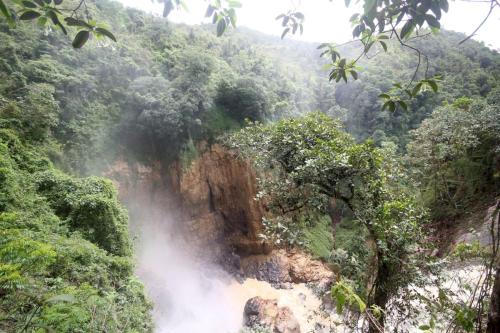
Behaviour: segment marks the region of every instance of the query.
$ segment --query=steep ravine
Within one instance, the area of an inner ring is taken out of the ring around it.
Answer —
[[[271,245],[260,240],[259,235],[262,231],[261,219],[265,212],[264,206],[254,200],[257,189],[256,176],[249,163],[240,159],[220,146],[216,145],[206,149],[186,170],[176,165],[166,168],[159,163],[148,166],[117,160],[106,174],[117,184],[121,198],[130,210],[131,228],[136,245],[137,261],[137,272],[143,281],[154,304],[154,313],[157,332],[236,333],[242,327],[244,306],[247,300],[256,296],[280,299],[279,306],[288,306],[304,328],[312,328],[316,323],[316,310],[321,302],[304,284],[312,282],[325,286],[333,280],[333,273],[322,263],[299,251],[290,252],[272,249]]]

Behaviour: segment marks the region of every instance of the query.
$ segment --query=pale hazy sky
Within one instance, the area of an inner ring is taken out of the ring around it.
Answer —
[[[352,30],[348,20],[352,14],[357,11],[355,7],[346,8],[343,0],[335,0],[331,2],[327,0],[239,0],[244,6],[237,11],[238,26],[244,26],[273,35],[280,35],[282,31],[280,24],[275,19],[277,15],[290,9],[300,10],[306,17],[304,24],[304,34],[296,39],[317,42],[344,42],[350,39]],[[480,2],[470,2],[475,0],[458,0],[450,2],[450,8],[448,13],[444,15],[441,21],[443,28],[471,34],[488,13],[490,3]],[[204,16],[208,1],[204,0],[185,0],[188,6],[189,11],[175,11],[168,16],[171,21],[192,24],[208,23]],[[493,48],[500,49],[500,8],[496,8],[493,13],[474,38],[485,42],[485,44]],[[155,4],[150,0],[118,0],[124,4],[160,15],[163,8],[161,4]]]

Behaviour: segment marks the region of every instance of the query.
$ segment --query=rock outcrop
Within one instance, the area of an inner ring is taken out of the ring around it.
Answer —
[[[197,237],[200,242],[208,243],[212,242],[223,243],[240,255],[248,255],[269,253],[270,246],[258,238],[262,230],[261,222],[264,211],[263,206],[254,199],[257,192],[256,175],[249,162],[239,158],[233,153],[218,145],[214,145],[203,150],[206,150],[179,176],[179,194],[182,200],[182,205],[187,227]]]
[[[250,298],[245,305],[244,312],[244,325],[250,328],[263,327],[267,327],[274,333],[300,333],[300,325],[289,307],[279,307],[277,301],[278,300],[269,300],[258,297]]]
[[[463,243],[471,244],[475,242],[479,242],[482,247],[491,246],[492,242],[491,231],[492,223],[492,219],[493,215],[499,204],[500,198],[496,198],[495,203],[487,208],[485,214],[484,211],[480,211],[479,216],[474,215],[465,222],[468,223],[464,225],[462,229],[457,232],[458,234],[455,241],[456,244]],[[481,219],[481,214],[485,216]]]
[[[318,283],[331,283],[334,279],[334,273],[321,261],[312,259],[311,256],[297,250],[290,250],[286,251],[281,249],[266,255],[262,255],[250,256],[242,258],[240,263],[242,271],[245,277],[250,277],[269,282],[277,287],[286,287],[286,283],[307,283],[311,282]]]

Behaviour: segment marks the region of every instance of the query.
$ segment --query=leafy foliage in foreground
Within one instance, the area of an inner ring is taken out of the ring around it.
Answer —
[[[116,191],[110,181],[94,177],[81,179],[68,176],[55,169],[47,157],[55,148],[49,131],[55,124],[52,117],[58,109],[52,107],[50,103],[29,103],[30,98],[39,102],[45,99],[51,100],[42,86],[25,100],[0,104],[0,330],[9,332],[18,331],[91,332],[99,331],[122,332],[150,331],[152,327],[149,311],[151,306],[145,298],[142,284],[133,276],[133,262],[128,234],[128,216],[118,201]],[[40,124],[31,127],[24,124]]]

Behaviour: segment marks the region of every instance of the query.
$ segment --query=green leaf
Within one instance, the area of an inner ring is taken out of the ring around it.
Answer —
[[[286,35],[290,30],[290,28],[286,28],[286,30],[285,28],[281,36],[281,40],[282,38],[283,40]]]
[[[96,28],[95,31],[107,37],[115,42],[117,42],[117,41],[114,35],[109,31],[103,28]]]
[[[366,15],[372,11],[376,5],[377,4],[377,0],[365,0],[364,3],[364,14]]]
[[[48,15],[51,19],[54,25],[58,26],[63,32],[66,36],[67,35],[67,31],[65,27],[62,24],[59,19],[57,13],[52,10],[51,10],[47,12],[47,17]]]
[[[64,20],[68,26],[76,26],[85,27],[91,29],[92,29],[95,27],[82,20],[73,18],[71,17],[66,17]]]
[[[205,17],[211,17],[213,14],[216,8],[214,6],[210,5],[207,8],[205,15]]]
[[[6,19],[8,23],[11,28],[15,26],[15,22],[8,8],[4,3],[3,0],[0,0],[0,11]]]
[[[416,96],[420,91],[422,86],[422,83],[418,83],[412,90],[412,96]]]
[[[384,111],[388,106],[390,101],[388,101],[384,103],[382,107],[382,111]]]
[[[440,24],[438,20],[433,16],[428,14],[426,14],[425,17],[425,19],[427,23],[430,27],[436,28],[440,28]]]
[[[342,77],[342,78],[345,82],[346,84],[348,81],[347,77],[346,72],[345,70],[341,70],[340,73]]]
[[[441,10],[442,8],[444,12],[448,12],[449,8],[449,4],[447,0],[440,0],[440,4]]]
[[[402,109],[403,108],[406,111],[408,111],[408,108],[407,103],[401,100],[399,100],[398,103]]]
[[[391,97],[390,95],[386,93],[383,93],[378,96],[380,98],[386,99],[390,99]]]
[[[355,299],[358,305],[359,309],[361,313],[365,312],[366,308],[366,303],[362,301],[362,300],[358,295],[354,294],[353,296]]]
[[[406,39],[405,38],[410,36],[414,28],[414,24],[412,19],[411,19],[407,21],[402,28],[400,34],[402,39]]]
[[[425,331],[425,330],[429,330],[430,328],[430,326],[428,325],[422,325],[418,327],[420,328],[418,329]]]
[[[358,79],[358,75],[356,71],[352,70],[350,72],[351,76],[355,79],[353,80],[357,80]]]
[[[435,93],[436,92],[438,91],[438,84],[433,80],[428,80],[426,81]]]
[[[283,18],[282,25],[284,28],[288,23],[290,19],[290,18],[289,16],[286,16]]]
[[[295,12],[294,15],[296,17],[301,20],[303,20],[305,17],[303,13],[299,12]]]
[[[221,19],[220,19],[217,25],[217,35],[218,37],[222,36],[226,29],[226,22],[224,18],[223,18]]]
[[[438,20],[441,19],[441,8],[439,6],[439,2],[435,1],[434,0],[431,4],[431,10],[434,14]]]
[[[26,11],[18,18],[21,20],[32,20],[37,18],[41,16],[41,14],[35,11],[29,10],[27,11]]]
[[[431,317],[430,322],[429,324],[431,329],[434,329],[435,327],[435,321],[433,317]]]
[[[359,37],[363,30],[364,30],[364,26],[361,24],[359,25],[357,25],[353,30],[352,35],[353,33],[353,38],[355,38]]]
[[[172,2],[172,0],[165,0],[164,4],[163,17],[168,17],[168,16],[171,12],[173,10],[174,6]]]
[[[343,292],[340,292],[336,293],[336,306],[337,314],[341,314],[343,310],[343,308],[346,302],[346,297]]]
[[[74,48],[81,48],[88,40],[90,36],[90,32],[86,30],[82,30],[78,32],[74,39],[72,44]]]
[[[388,107],[391,112],[394,112],[396,110],[396,106],[395,102],[391,100],[391,101],[388,102]]]
[[[387,51],[387,44],[383,41],[379,41],[379,42],[384,50],[386,53]]]
[[[37,5],[34,3],[30,1],[22,1],[22,3],[25,7],[30,8],[37,8]]]

